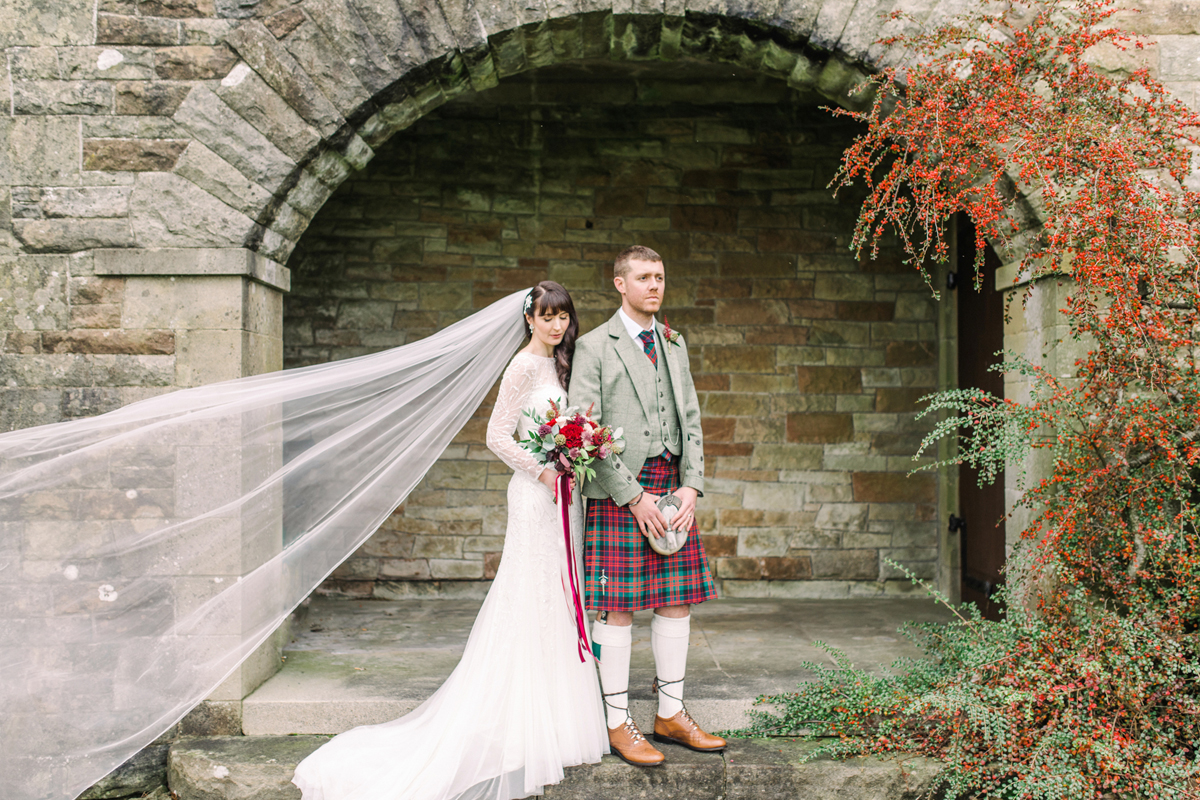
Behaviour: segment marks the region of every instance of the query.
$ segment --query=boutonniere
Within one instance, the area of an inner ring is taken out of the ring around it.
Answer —
[[[680,335],[677,331],[673,330],[664,316],[664,324],[661,333],[668,347],[672,345],[678,346]]]

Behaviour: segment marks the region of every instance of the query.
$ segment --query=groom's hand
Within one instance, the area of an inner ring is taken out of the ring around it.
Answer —
[[[656,505],[660,497],[649,492],[643,492],[637,502],[629,507],[637,522],[642,535],[652,535],[656,538],[660,538],[665,535],[667,528],[666,519]]]
[[[673,492],[681,500],[681,506],[672,521],[671,527],[678,531],[688,531],[693,521],[698,494],[695,488],[689,487],[681,487]]]

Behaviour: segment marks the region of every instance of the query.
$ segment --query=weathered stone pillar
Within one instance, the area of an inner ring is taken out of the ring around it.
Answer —
[[[170,331],[175,340],[174,387],[191,387],[282,369],[282,295],[290,288],[289,270],[247,249],[213,249],[96,250],[94,269],[98,280],[124,282],[119,322],[123,331]],[[226,430],[203,442],[178,443],[175,449],[175,515],[197,514],[241,494],[279,466],[280,449],[267,447],[265,452],[245,452],[235,431]],[[205,575],[191,575],[196,591],[188,593],[195,605],[273,557],[282,550],[282,526],[264,531],[261,525],[237,515],[214,521],[214,534],[227,546],[214,548],[214,562]],[[184,721],[185,733],[240,733],[241,700],[280,668],[280,653],[288,632],[282,629],[264,644],[223,683],[213,695]],[[241,625],[253,625],[248,612],[232,622],[229,634],[241,635]],[[243,426],[271,424],[271,420],[246,419]],[[203,484],[194,478],[202,473],[207,479]]]

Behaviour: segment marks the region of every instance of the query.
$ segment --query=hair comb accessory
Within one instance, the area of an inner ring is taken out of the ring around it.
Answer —
[[[531,289],[524,302],[523,313],[529,314],[533,305],[533,290]]]

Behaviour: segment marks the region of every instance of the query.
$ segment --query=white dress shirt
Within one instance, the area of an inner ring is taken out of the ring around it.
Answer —
[[[643,343],[639,335],[647,330],[655,330],[655,321],[652,315],[651,326],[648,328],[644,328],[630,317],[621,306],[618,310],[619,315],[629,334],[637,343],[639,347],[643,347]],[[656,348],[658,338],[656,335]]]

